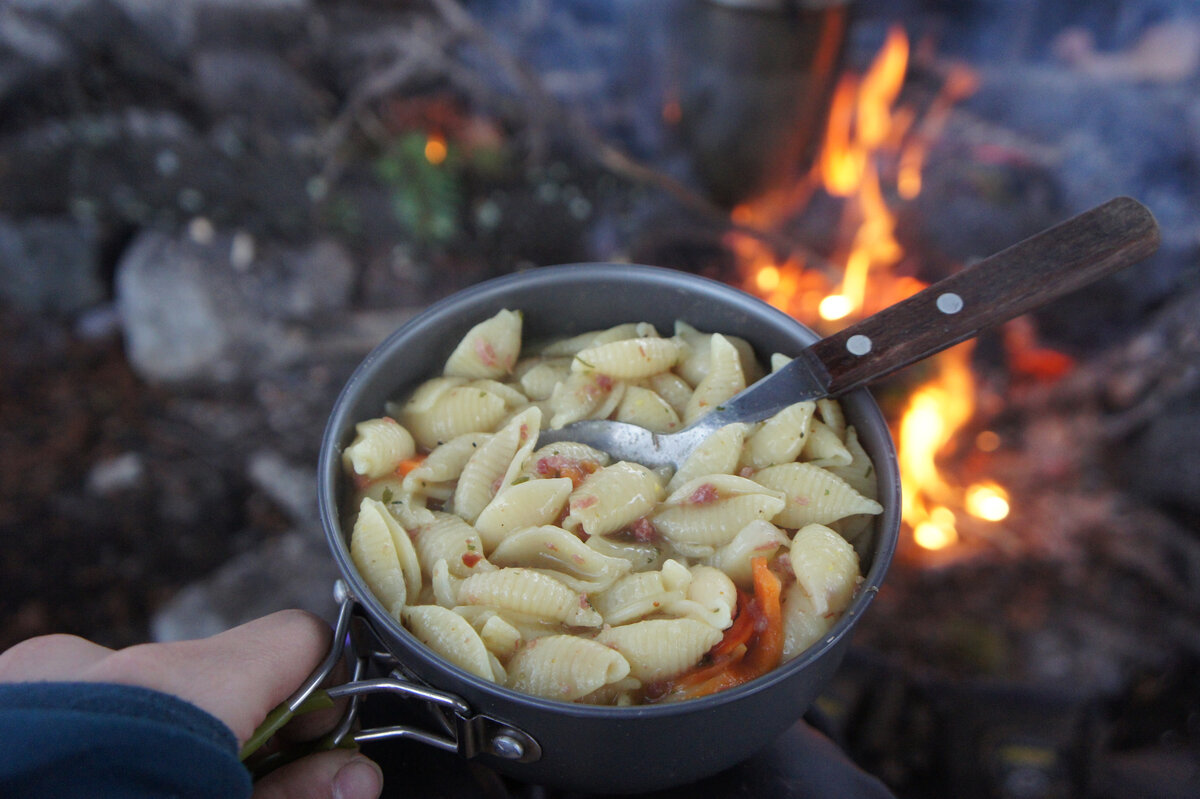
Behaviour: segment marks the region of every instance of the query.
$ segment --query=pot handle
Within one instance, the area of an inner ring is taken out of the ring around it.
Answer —
[[[457,695],[431,688],[403,675],[398,659],[380,647],[368,620],[346,585],[340,578],[334,585],[334,596],[339,608],[331,647],[324,660],[292,696],[273,710],[241,749],[239,757],[256,779],[286,763],[313,752],[393,738],[409,739],[469,758],[485,754],[517,762],[533,762],[541,757],[541,746],[527,733],[504,721],[474,712],[468,703]],[[362,698],[371,693],[389,693],[423,702],[440,728],[432,731],[406,725],[359,729],[355,728]],[[330,706],[341,697],[349,697],[346,710],[333,731],[316,741],[262,755],[257,750],[293,717]],[[343,656],[354,663],[353,678],[341,685],[320,689]],[[372,666],[385,668],[388,676],[371,678],[364,677]]]

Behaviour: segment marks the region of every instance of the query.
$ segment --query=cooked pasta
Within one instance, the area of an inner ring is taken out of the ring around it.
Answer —
[[[510,660],[508,685],[516,690],[538,696],[566,701],[573,701],[624,678],[630,671],[630,665],[618,651],[595,641],[570,635],[554,635],[537,639],[520,649]]]
[[[404,460],[412,457],[417,449],[411,433],[390,417],[382,417],[361,422],[356,425],[356,437],[343,453],[343,459],[346,466],[356,474],[372,479],[382,477],[394,471]]]
[[[414,605],[406,607],[403,614],[404,622],[417,638],[437,653],[461,668],[485,679],[493,679],[493,670],[488,657],[488,652],[480,636],[466,620],[452,611],[437,605]]]
[[[628,661],[631,675],[645,683],[677,675],[698,661],[700,657],[721,640],[722,632],[709,624],[689,618],[676,619],[650,619],[604,629],[595,640],[616,650]]]
[[[444,375],[474,378],[499,378],[511,372],[516,362],[521,342],[522,318],[520,313],[504,310],[494,316],[478,324],[467,333],[447,360],[444,370]]]
[[[506,310],[477,323],[455,346],[443,369],[407,395],[385,403],[382,415],[359,422],[341,457],[348,484],[351,557],[365,582],[387,611],[434,652],[480,679],[560,701],[630,704],[686,698],[687,676],[753,657],[760,633],[763,567],[782,583],[776,625],[785,660],[822,638],[851,601],[862,577],[852,543],[881,511],[873,464],[836,400],[796,403],[757,425],[735,424],[717,429],[674,474],[619,460],[580,443],[566,441],[535,448],[540,431],[591,418],[616,418],[660,433],[681,428],[729,399],[764,373],[747,341],[679,322],[665,339],[649,324],[632,322],[526,347],[521,339],[523,315]],[[735,627],[747,612],[752,632],[707,658]],[[770,367],[779,369],[789,359],[776,353]]]

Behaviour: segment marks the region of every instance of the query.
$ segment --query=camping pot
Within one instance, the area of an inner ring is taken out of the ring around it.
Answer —
[[[428,731],[402,725],[354,734],[359,741],[391,736],[414,739],[457,752],[521,781],[592,793],[632,793],[688,784],[747,759],[796,722],[831,678],[846,652],[851,630],[878,591],[894,551],[900,523],[900,492],[896,453],[884,416],[865,389],[841,397],[848,422],[854,425],[878,472],[879,500],[885,508],[859,548],[864,579],[847,610],[823,639],[774,671],[741,686],[703,698],[673,703],[622,707],[580,705],[525,695],[472,675],[435,655],[398,623],[373,596],[351,560],[345,525],[347,489],[340,453],[353,440],[355,423],[383,414],[386,401],[406,396],[421,382],[440,373],[450,352],[471,327],[504,308],[523,311],[525,341],[561,337],[623,323],[648,321],[667,334],[679,318],[700,329],[736,335],[749,340],[764,363],[774,351],[793,355],[818,337],[786,314],[735,288],[687,273],[639,265],[587,263],[532,269],[483,282],[433,304],[387,338],[357,367],[335,403],[322,443],[319,467],[319,513],[341,576],[339,634],[349,629],[360,655],[389,658],[390,676],[380,680],[362,679],[339,695],[388,690],[429,706],[435,722]]]

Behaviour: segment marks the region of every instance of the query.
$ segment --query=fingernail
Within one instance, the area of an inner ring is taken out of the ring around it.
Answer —
[[[333,782],[333,799],[379,799],[383,785],[383,775],[378,765],[368,758],[359,756],[351,760],[336,773]]]

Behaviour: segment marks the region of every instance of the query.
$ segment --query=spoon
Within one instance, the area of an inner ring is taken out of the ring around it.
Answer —
[[[982,330],[1034,310],[1059,297],[1146,258],[1157,249],[1161,234],[1152,213],[1136,200],[1120,196],[1031,237],[955,273],[916,294],[807,347],[787,365],[760,380],[682,430],[662,435],[632,424],[603,420],[582,421],[540,432],[537,446],[560,441],[580,442],[610,454],[614,459],[637,462],[651,468],[670,466],[677,468],[699,444],[720,427],[735,423],[751,423],[765,420],[788,406],[801,401],[838,396],[975,336]]]

